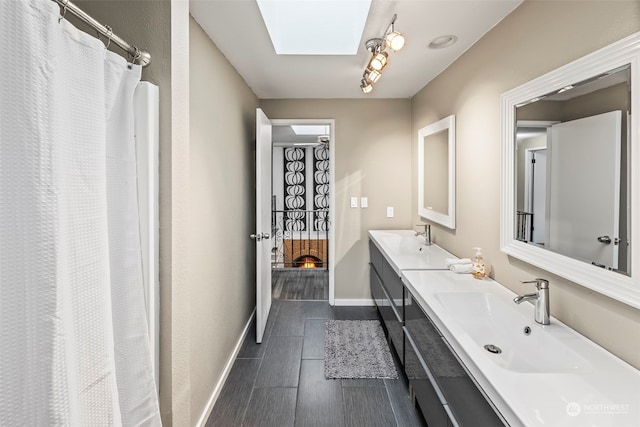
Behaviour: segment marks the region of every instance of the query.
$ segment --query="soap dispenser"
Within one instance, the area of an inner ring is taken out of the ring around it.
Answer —
[[[484,279],[487,274],[485,262],[484,258],[482,255],[480,246],[472,248],[476,251],[476,253],[472,261],[473,266],[472,269],[472,274],[474,278],[480,279]]]

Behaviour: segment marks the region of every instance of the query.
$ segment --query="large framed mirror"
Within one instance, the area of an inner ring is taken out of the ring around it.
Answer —
[[[451,115],[419,130],[418,135],[418,214],[425,219],[438,223],[451,229],[455,229],[455,116]]]
[[[502,94],[501,248],[503,252],[630,305],[640,309],[640,246],[635,246],[640,240],[640,207],[637,195],[640,188],[640,144],[639,121],[631,113],[640,111],[640,70],[640,32]]]

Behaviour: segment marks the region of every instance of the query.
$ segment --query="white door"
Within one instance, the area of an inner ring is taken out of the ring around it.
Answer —
[[[259,107],[256,112],[256,233],[250,236],[255,240],[256,246],[256,342],[261,343],[262,341],[271,306],[272,297],[271,290],[271,204],[272,180],[271,176],[272,148],[272,123]]]
[[[621,111],[614,111],[607,113],[563,123],[552,126],[550,144],[548,148],[549,192],[548,208],[550,220],[548,224],[549,248],[554,251],[571,256],[602,267],[618,269],[618,250],[617,241],[619,229],[621,123]]]

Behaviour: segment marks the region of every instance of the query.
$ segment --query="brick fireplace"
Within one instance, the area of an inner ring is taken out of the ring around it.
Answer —
[[[328,240],[294,240],[284,240],[283,244],[284,250],[284,263],[285,267],[309,268],[326,268],[328,264]]]

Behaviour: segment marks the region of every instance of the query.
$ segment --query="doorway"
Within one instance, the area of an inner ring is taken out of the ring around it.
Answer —
[[[326,119],[281,119],[272,121],[272,237],[271,241],[272,293],[273,299],[296,300],[327,300],[334,305],[334,289],[335,207],[334,198],[335,178],[334,157],[335,153],[334,120]]]
[[[546,229],[545,225],[546,221],[547,179],[547,148],[541,148],[527,149],[526,153],[525,174],[525,211],[532,213],[532,222],[530,243],[544,247],[546,239]]]

